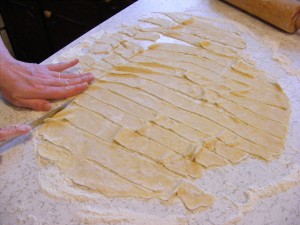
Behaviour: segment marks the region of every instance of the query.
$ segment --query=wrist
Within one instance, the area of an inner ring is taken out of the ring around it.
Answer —
[[[5,69],[5,65],[6,66],[10,63],[12,63],[16,61],[16,59],[15,59],[9,54],[1,54],[0,61],[0,71]]]
[[[7,78],[8,71],[12,64],[14,64],[17,60],[14,59],[11,55],[7,54],[2,54],[0,58],[0,92],[1,90],[5,84],[5,82]]]

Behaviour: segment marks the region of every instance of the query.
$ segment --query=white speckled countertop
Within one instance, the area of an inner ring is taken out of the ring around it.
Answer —
[[[47,60],[49,62],[57,55],[74,45],[91,33],[102,30],[111,30],[124,24],[136,24],[139,19],[154,12],[188,12],[197,15],[210,17],[233,22],[250,36],[248,44],[253,46],[248,52],[260,68],[269,72],[274,78],[279,80],[290,99],[292,107],[292,117],[285,152],[280,160],[285,161],[287,169],[292,165],[297,173],[279,174],[284,179],[296,182],[280,191],[277,195],[265,196],[254,204],[244,208],[243,215],[237,223],[243,225],[255,224],[260,225],[296,225],[300,224],[300,143],[300,56],[300,31],[292,35],[282,32],[217,0],[140,0],[134,4],[95,28]],[[40,191],[38,180],[40,170],[32,142],[32,135],[28,135],[21,140],[9,146],[10,150],[3,155],[2,162],[0,166],[0,225],[31,224],[43,225],[54,224],[61,225],[66,224],[71,225],[86,224],[78,220],[74,209],[80,205],[74,201],[59,200],[48,197]],[[0,98],[0,126],[4,126],[9,124],[22,123],[38,117],[43,113],[16,108],[6,104]],[[191,224],[217,224],[234,223],[234,219],[228,218],[225,210],[236,210],[234,206],[224,206],[224,212],[205,211],[202,215],[201,220],[192,220]],[[221,183],[225,185],[232,185],[222,171],[214,171],[215,179],[208,183],[217,193]],[[257,178],[245,171],[245,178],[242,185],[249,185]],[[271,175],[275,164],[269,164],[268,168]],[[263,174],[258,166],[252,173]],[[239,175],[244,165],[240,165],[236,174]],[[165,216],[174,210],[170,210],[159,214]],[[204,179],[208,180],[211,174],[207,173]],[[263,169],[266,165],[258,163]],[[252,159],[245,163],[254,163]],[[278,172],[286,170],[279,168]],[[265,179],[272,180],[272,176]]]

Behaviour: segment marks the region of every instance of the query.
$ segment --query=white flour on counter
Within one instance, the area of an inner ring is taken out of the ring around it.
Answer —
[[[33,150],[32,141],[28,141],[24,144],[18,145],[4,158],[3,163],[0,167],[0,189],[3,197],[0,202],[5,208],[0,210],[0,224],[77,224],[146,224],[150,220],[157,224],[239,224],[243,225],[258,224],[294,224],[299,218],[299,199],[300,193],[299,184],[300,144],[298,139],[300,131],[300,96],[299,91],[300,83],[296,76],[290,76],[273,57],[287,65],[296,65],[299,61],[283,57],[284,53],[276,43],[276,53],[272,52],[272,47],[255,38],[257,33],[250,34],[249,30],[240,28],[249,48],[246,52],[247,57],[251,57],[251,61],[255,62],[258,68],[265,70],[270,68],[269,75],[279,81],[283,89],[289,98],[292,110],[290,119],[289,130],[284,151],[281,156],[267,163],[256,158],[250,157],[236,165],[229,165],[205,171],[204,175],[195,184],[216,197],[216,201],[212,207],[202,212],[190,213],[179,200],[170,205],[165,205],[157,199],[143,200],[136,198],[107,198],[97,192],[72,186],[67,177],[63,176],[58,169],[51,167],[42,170],[36,163],[36,155]],[[89,38],[84,41],[84,45],[79,44],[75,49],[70,49],[68,57],[67,52],[57,59],[72,57],[82,51],[82,55],[87,52],[86,47],[93,43],[93,39]],[[163,42],[173,40],[165,38]],[[146,42],[145,48],[152,42]],[[294,48],[299,50],[299,44]],[[41,189],[46,192],[41,193]],[[17,218],[13,222],[12,218]],[[174,43],[183,43],[174,41]],[[40,189],[38,184],[40,180]],[[19,151],[20,148],[25,150]]]

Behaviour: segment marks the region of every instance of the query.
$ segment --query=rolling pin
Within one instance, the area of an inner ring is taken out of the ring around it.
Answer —
[[[277,27],[290,33],[295,33],[300,27],[300,0],[223,0],[251,14],[260,18],[265,21],[270,23]]]

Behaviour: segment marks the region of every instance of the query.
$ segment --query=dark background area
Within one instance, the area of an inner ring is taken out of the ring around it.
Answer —
[[[13,48],[14,52],[16,58],[23,61],[39,63],[97,25],[114,15],[136,1],[137,0],[0,0],[0,10],[5,26],[7,32]]]

